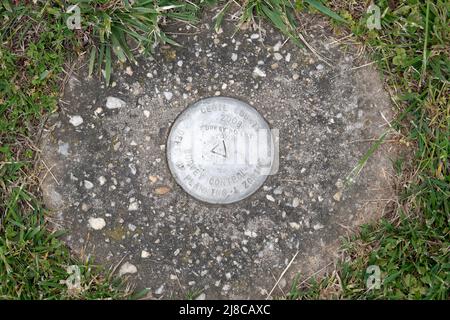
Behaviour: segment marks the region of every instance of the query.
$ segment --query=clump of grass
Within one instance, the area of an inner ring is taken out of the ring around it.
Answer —
[[[196,16],[199,6],[191,2],[168,0],[137,0],[133,1],[113,0],[90,0],[86,1],[72,0],[70,9],[74,12],[74,5],[79,9],[81,20],[81,28],[79,34],[88,38],[91,45],[89,67],[89,75],[93,74],[95,67],[104,77],[107,84],[109,84],[113,67],[113,53],[121,63],[127,62],[136,63],[134,51],[145,54],[153,52],[155,45],[160,43],[177,44],[161,30],[160,24],[168,19],[188,23],[196,22]],[[134,44],[135,50],[130,47]]]
[[[248,25],[259,26],[258,20],[263,19],[271,24],[299,47],[304,47],[297,31],[296,10],[303,9],[306,3],[311,7],[328,16],[341,22],[346,22],[344,19],[318,1],[312,0],[299,1],[283,0],[245,0],[240,2],[231,0],[224,5],[215,18],[215,29],[219,29],[226,13],[235,4],[239,5],[239,10],[234,15],[239,17],[239,25]]]

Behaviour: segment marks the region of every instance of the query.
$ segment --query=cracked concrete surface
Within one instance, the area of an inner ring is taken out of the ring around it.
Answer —
[[[362,64],[354,48],[342,48],[326,25],[317,19],[308,29],[310,43],[333,63],[328,65],[306,50],[298,48],[266,25],[263,35],[248,29],[235,32],[233,23],[224,22],[222,33],[214,33],[211,21],[212,14],[207,14],[197,28],[175,25],[167,27],[181,35],[173,35],[184,47],[159,46],[153,58],[140,57],[138,66],[126,65],[114,71],[111,87],[105,87],[101,80],[87,78],[86,61],[81,60],[79,69],[70,77],[58,111],[48,121],[42,156],[53,174],[45,173],[43,188],[46,204],[52,209],[57,226],[70,232],[64,239],[74,251],[89,253],[95,260],[108,266],[119,264],[117,274],[126,277],[140,289],[148,288],[154,298],[184,298],[187,292],[202,291],[205,299],[265,298],[294,255],[298,254],[273,294],[280,295],[289,290],[290,282],[298,272],[305,277],[326,267],[336,259],[338,239],[359,225],[377,218],[393,195],[390,179],[392,149],[384,144],[370,159],[355,183],[344,191],[343,181],[379,135],[387,128],[386,120],[392,117],[391,107],[377,72],[371,66],[356,68]],[[267,179],[262,188],[248,198],[230,205],[210,205],[193,199],[178,186],[170,174],[166,161],[166,140],[171,125],[179,113],[192,103],[209,96],[229,96],[247,102],[259,111],[272,127],[280,131],[280,170]]]

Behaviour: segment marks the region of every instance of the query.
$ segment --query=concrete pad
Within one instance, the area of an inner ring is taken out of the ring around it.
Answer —
[[[165,46],[157,48],[154,58],[139,59],[139,65],[124,66],[113,74],[112,87],[106,87],[100,80],[86,78],[86,61],[80,61],[80,68],[69,80],[57,114],[50,119],[42,154],[43,160],[51,172],[44,172],[45,178],[42,186],[47,206],[53,209],[56,225],[69,231],[65,241],[74,251],[87,253],[106,266],[117,266],[117,274],[127,278],[139,288],[149,288],[154,298],[184,298],[188,292],[201,290],[207,299],[265,298],[295,255],[292,263],[272,295],[280,295],[289,290],[290,282],[298,272],[304,277],[326,269],[336,259],[338,239],[359,225],[379,217],[393,193],[390,184],[391,164],[389,158],[392,153],[385,144],[377,151],[351,187],[343,190],[343,181],[372,144],[387,127],[386,119],[391,119],[391,107],[377,72],[370,66],[359,68],[362,63],[355,48],[341,47],[324,23],[315,19],[315,25],[308,28],[310,44],[331,60],[330,66],[319,60],[310,51],[296,47],[267,25],[265,35],[247,29],[234,34],[234,24],[225,22],[221,34],[213,32],[210,13],[197,28],[176,25],[169,27],[183,47],[177,48]],[[247,102],[259,111],[272,127],[280,131],[280,163],[278,172],[267,179],[262,188],[248,198],[230,205],[211,205],[196,200],[185,193],[170,174],[166,160],[166,140],[171,125],[181,111],[193,103],[208,96],[229,96]]]

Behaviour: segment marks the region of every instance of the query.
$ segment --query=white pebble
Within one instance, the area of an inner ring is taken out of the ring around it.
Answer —
[[[232,53],[231,57],[232,61],[236,61],[238,57],[236,53]]]
[[[104,219],[102,218],[89,218],[89,220],[88,221],[90,226],[95,230],[99,230],[103,229],[106,225],[106,223]]]
[[[274,59],[278,61],[283,59],[283,57],[280,53],[276,52],[274,54]]]
[[[291,58],[291,54],[289,53],[288,52],[285,58],[285,61],[288,62],[290,62]]]
[[[104,176],[100,176],[98,179],[99,182],[101,186],[105,184],[106,182],[106,178]]]
[[[282,46],[282,44],[280,41],[276,43],[273,47],[273,51],[275,52],[279,51]]]
[[[70,118],[69,122],[74,126],[78,126],[83,123],[83,120],[81,116],[77,115],[71,117]]]
[[[294,230],[299,230],[300,228],[300,224],[299,224],[295,222],[290,222],[289,224],[291,228],[296,229]]]
[[[109,96],[108,98],[107,96],[106,107],[109,109],[116,109],[121,108],[126,106],[126,102],[120,99],[115,97]]]
[[[128,262],[125,262],[121,267],[119,271],[119,276],[121,276],[125,274],[133,274],[137,272],[137,270],[136,266]]]
[[[165,98],[166,98],[166,100],[170,101],[172,99],[173,95],[173,93],[171,92],[167,92],[167,91],[163,93]]]
[[[150,254],[148,251],[144,250],[142,250],[141,253],[141,258],[147,258],[151,255]]]
[[[134,202],[130,203],[130,204],[128,208],[129,211],[134,211],[138,210],[139,207],[137,202]]]
[[[319,223],[318,223],[314,225],[313,228],[315,230],[319,230],[325,227],[321,224]]]
[[[87,180],[84,180],[84,187],[89,190],[90,188],[91,190],[94,186],[93,183]]]
[[[253,72],[254,75],[261,77],[266,77],[266,73],[262,70],[257,67],[256,66]]]

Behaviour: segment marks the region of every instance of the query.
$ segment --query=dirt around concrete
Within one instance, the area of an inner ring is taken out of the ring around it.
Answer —
[[[392,115],[391,107],[376,70],[369,66],[363,67],[356,48],[342,47],[330,30],[317,17],[307,31],[309,43],[330,60],[330,66],[308,50],[298,48],[266,25],[264,33],[248,29],[235,32],[235,24],[225,21],[220,33],[213,32],[210,12],[197,27],[175,25],[168,27],[182,47],[158,47],[153,58],[139,58],[139,65],[126,65],[115,70],[110,88],[96,78],[87,78],[86,60],[79,61],[80,68],[70,77],[58,111],[50,119],[41,157],[51,172],[44,172],[43,190],[47,206],[52,209],[55,226],[70,231],[64,241],[75,251],[88,253],[99,263],[117,267],[117,274],[128,278],[139,289],[148,288],[154,298],[185,298],[188,292],[202,292],[201,299],[266,298],[294,256],[294,260],[272,294],[280,296],[287,291],[294,276],[298,273],[305,277],[322,270],[336,260],[338,239],[359,225],[379,217],[390,199],[395,198],[390,182],[392,150],[388,144],[382,146],[371,158],[352,186],[343,190],[344,180],[373,143],[387,128]],[[169,172],[166,160],[166,140],[171,125],[181,111],[196,101],[209,96],[228,96],[247,102],[259,111],[272,127],[280,131],[280,164],[278,172],[268,178],[262,188],[248,198],[230,205],[210,205],[193,199],[178,186]]]

